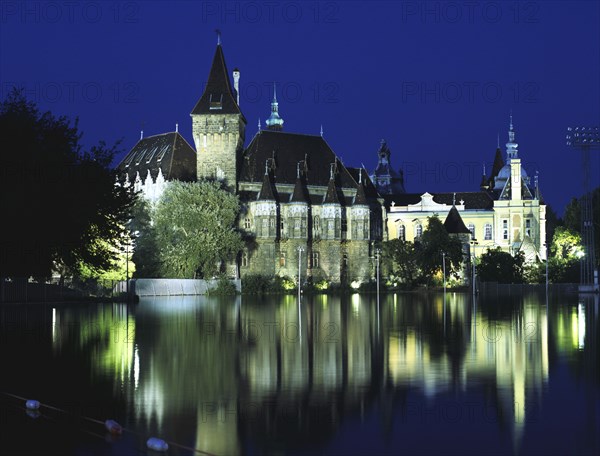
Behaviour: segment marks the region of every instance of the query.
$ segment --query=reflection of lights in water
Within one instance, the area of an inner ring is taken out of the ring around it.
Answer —
[[[351,300],[352,298],[352,305],[353,313],[356,315],[358,315],[360,306],[360,298],[358,294],[353,294]]]
[[[139,359],[138,346],[136,343],[134,350],[134,388],[136,389],[138,388],[139,378]]]
[[[585,334],[586,329],[585,324],[585,309],[581,302],[578,305],[578,332],[577,330],[578,336],[578,348],[583,350],[584,346]]]
[[[54,343],[56,340],[56,308],[52,308],[52,339]]]

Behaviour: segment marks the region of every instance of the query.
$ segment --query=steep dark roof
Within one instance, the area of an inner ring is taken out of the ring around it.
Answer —
[[[304,176],[306,185],[326,187],[329,183],[331,164],[335,163],[337,168],[336,179],[337,186],[343,188],[356,188],[357,184],[348,171],[321,136],[297,134],[279,131],[261,130],[254,137],[244,152],[241,161],[239,182],[261,182],[264,168],[267,161],[273,166],[274,180],[275,184],[295,184],[298,163],[306,160]],[[270,160],[274,158],[274,163]]]
[[[495,154],[492,170],[489,180],[493,187],[493,182],[494,180],[498,175],[505,163],[502,157],[502,153],[500,148],[497,148]]]
[[[362,168],[358,168],[346,167],[347,170],[354,180],[356,182],[362,181],[364,189],[365,195],[368,198],[378,198],[379,196],[376,188],[366,170]],[[363,174],[361,178],[359,178],[359,174]]]
[[[337,192],[337,190],[334,179],[330,179],[328,184],[327,191],[327,192],[323,201],[323,204],[339,204],[340,202]]]
[[[123,176],[127,174],[132,183],[135,179],[138,171],[141,179],[145,179],[149,169],[152,178],[156,179],[160,168],[165,180],[174,180],[191,181],[196,180],[196,152],[178,132],[171,132],[142,138],[138,142],[119,164],[117,168]]]
[[[465,225],[463,220],[455,206],[452,206],[444,222],[444,226],[447,232],[451,234],[470,234],[469,230]]]
[[[231,85],[221,45],[218,45],[214,56],[207,83],[204,92],[192,111],[192,114],[241,114],[240,108],[237,104],[235,95]]]
[[[269,174],[265,172],[263,179],[263,183],[259,194],[258,194],[256,199],[264,201],[276,201],[275,193],[271,181]]]
[[[295,183],[293,192],[290,199],[290,202],[300,202],[304,203],[308,202],[307,193],[302,178],[298,177]]]
[[[364,187],[362,183],[359,183],[358,186],[357,190],[353,203],[355,205],[367,205],[367,200]]]
[[[457,205],[460,201],[464,201],[465,210],[484,209],[493,209],[493,200],[489,193],[484,191],[478,192],[432,193],[434,202],[440,204],[452,205],[454,200],[454,194]],[[406,193],[404,194],[384,196],[386,206],[389,208],[392,202],[397,206],[404,206],[418,204],[421,200],[422,193]]]

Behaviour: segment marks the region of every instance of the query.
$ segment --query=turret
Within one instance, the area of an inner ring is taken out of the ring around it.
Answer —
[[[197,153],[197,178],[214,178],[224,181],[234,191],[237,185],[238,164],[244,142],[246,121],[240,109],[229,79],[222,48],[219,39],[204,92],[191,113],[192,121],[193,136]]]
[[[284,120],[280,116],[278,112],[278,104],[276,96],[276,87],[274,82],[273,93],[273,100],[271,104],[271,113],[270,117],[266,120],[266,124],[268,129],[276,131],[282,131],[283,127]]]

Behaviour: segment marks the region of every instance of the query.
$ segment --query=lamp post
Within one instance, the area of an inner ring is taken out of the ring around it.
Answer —
[[[567,137],[567,145],[581,150],[582,154],[583,182],[583,195],[581,199],[581,230],[582,240],[586,253],[585,258],[582,258],[580,268],[581,275],[580,292],[598,292],[598,280],[595,259],[595,241],[593,219],[593,194],[590,189],[590,150],[596,150],[600,149],[600,127],[595,127],[569,127]]]
[[[126,300],[129,300],[129,269],[128,265],[129,261],[129,242],[127,242],[126,247]]]

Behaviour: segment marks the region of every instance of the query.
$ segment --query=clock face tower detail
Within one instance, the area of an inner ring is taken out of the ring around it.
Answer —
[[[215,178],[224,182],[233,191],[237,191],[239,160],[243,149],[245,134],[246,121],[238,105],[236,92],[232,87],[228,74],[221,44],[219,42],[215,53],[205,90],[191,113],[193,137],[197,153],[197,179],[208,178]],[[237,68],[233,73],[239,75]]]

